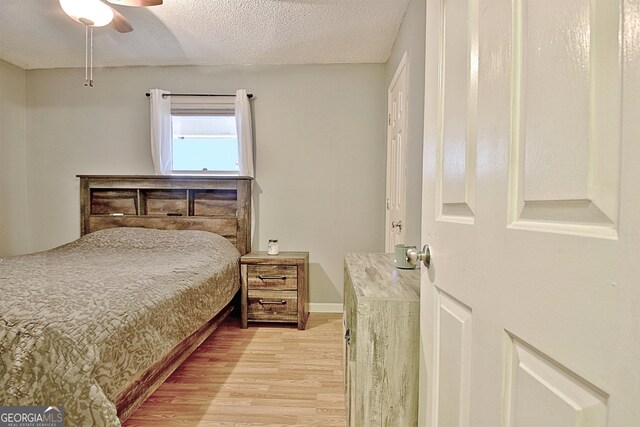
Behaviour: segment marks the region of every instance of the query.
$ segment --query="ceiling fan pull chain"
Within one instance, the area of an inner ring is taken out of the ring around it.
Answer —
[[[89,86],[93,88],[93,27],[90,27],[90,73]]]
[[[85,80],[84,85],[88,87],[88,39],[89,27],[85,25]]]

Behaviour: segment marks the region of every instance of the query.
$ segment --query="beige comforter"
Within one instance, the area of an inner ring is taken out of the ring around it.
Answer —
[[[195,331],[227,304],[239,288],[238,265],[239,253],[233,245],[220,236],[201,231],[171,231],[122,228],[100,231],[50,251],[0,260],[0,405],[64,405],[66,425],[119,425],[114,399],[141,372],[157,361],[181,340]]]

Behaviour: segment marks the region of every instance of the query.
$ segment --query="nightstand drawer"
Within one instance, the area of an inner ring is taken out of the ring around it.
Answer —
[[[248,265],[248,289],[283,290],[297,290],[297,285],[298,281],[297,274],[297,266],[273,265]]]
[[[249,290],[247,302],[247,312],[248,320],[259,321],[297,321],[298,300],[296,291],[276,291],[254,290]]]

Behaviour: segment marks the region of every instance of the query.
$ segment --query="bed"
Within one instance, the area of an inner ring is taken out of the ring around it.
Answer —
[[[81,239],[48,251],[0,260],[0,288],[4,295],[0,302],[0,402],[4,405],[64,405],[67,425],[119,425],[207,337],[232,309],[232,301],[239,288],[239,257],[249,251],[250,182],[242,179],[215,179],[136,177],[83,177],[81,181]]]

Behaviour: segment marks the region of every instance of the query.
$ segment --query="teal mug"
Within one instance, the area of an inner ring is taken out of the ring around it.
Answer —
[[[410,245],[400,244],[395,245],[395,263],[397,268],[404,269],[415,269],[415,265],[409,264],[406,253],[408,249],[416,249],[416,246]]]

